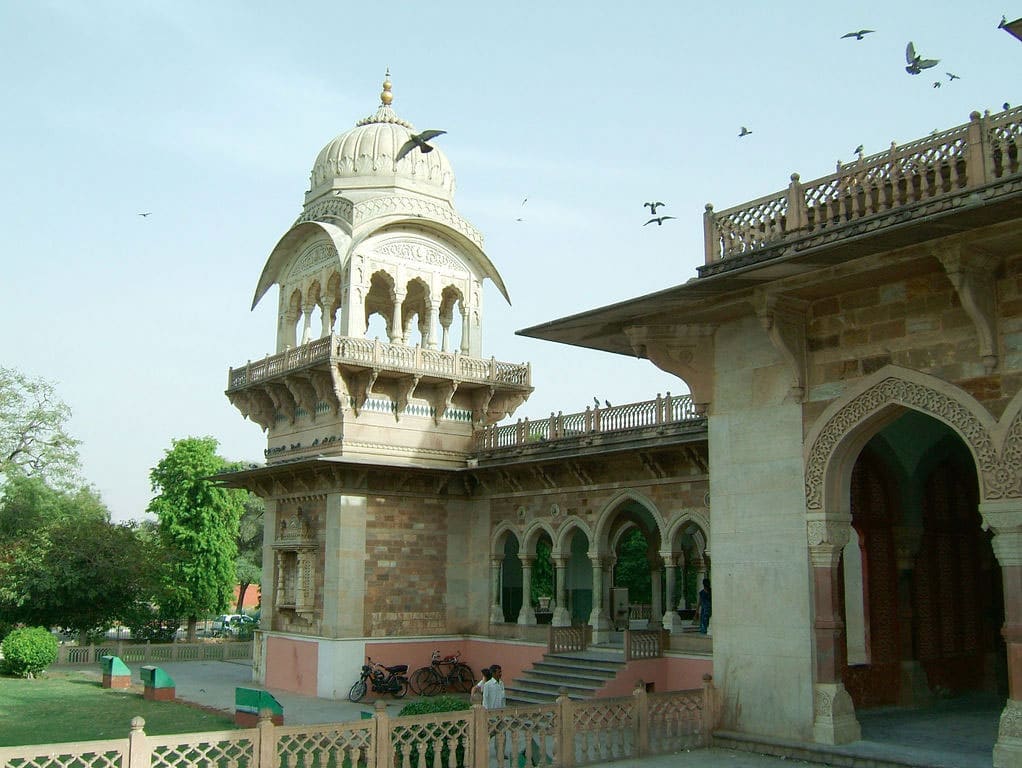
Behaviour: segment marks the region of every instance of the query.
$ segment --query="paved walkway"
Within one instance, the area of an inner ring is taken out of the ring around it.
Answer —
[[[905,759],[907,764],[961,768],[989,768],[992,764],[991,748],[997,734],[997,720],[1000,710],[996,702],[965,701],[921,714],[917,712],[872,710],[859,716],[867,739],[838,750],[859,759],[855,762],[867,766],[872,759]],[[159,666],[174,679],[179,699],[230,713],[234,711],[235,687],[266,688],[253,682],[250,662],[190,661],[164,663]],[[646,768],[778,768],[795,765],[807,766],[829,764],[727,749],[711,748],[602,764],[608,767],[640,766]],[[321,699],[267,688],[284,707],[286,725],[350,722],[373,710],[377,700],[369,699],[357,704],[344,700]],[[379,699],[394,717],[413,696],[398,701],[389,696]],[[100,667],[62,667],[66,671],[85,671],[100,679]],[[134,682],[140,679],[138,664],[129,664]],[[955,745],[953,754],[942,748],[941,741]]]

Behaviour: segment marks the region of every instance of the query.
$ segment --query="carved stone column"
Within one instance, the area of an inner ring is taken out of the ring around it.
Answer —
[[[399,344],[404,344],[404,328],[402,318],[401,306],[405,297],[405,293],[395,292],[393,298],[392,317],[389,329],[389,337],[390,343]]]
[[[993,766],[997,768],[1022,765],[1022,499],[980,503],[979,510],[985,524],[994,534],[992,547],[1002,572],[1005,622],[1002,631],[1006,646],[1009,689],[1009,696],[1000,719],[997,741],[993,751]]]
[[[840,678],[844,664],[844,625],[838,612],[839,596],[838,566],[842,550],[849,540],[851,531],[849,515],[847,519],[818,519],[808,521],[808,542],[813,575],[815,654],[814,715],[814,741],[826,744],[842,744],[858,740],[861,736],[861,730],[856,718],[853,704]]]
[[[921,544],[923,531],[921,527],[897,526],[893,531],[898,573],[898,587],[899,649],[901,672],[898,701],[899,705],[907,706],[924,704],[932,699],[926,672],[922,665],[914,656],[914,598],[913,579],[916,558]],[[921,514],[905,514],[910,519],[921,519]]]
[[[670,553],[662,554],[666,567],[666,583],[665,600],[666,604],[662,619],[662,627],[672,633],[680,633],[682,629],[681,620],[676,609],[678,602],[676,598],[677,585],[676,574],[676,558]]]
[[[469,354],[470,346],[470,340],[469,319],[470,315],[466,308],[459,303],[459,309],[461,316],[461,322],[462,326],[460,345],[460,353],[465,355]]]
[[[523,593],[522,604],[517,623],[520,625],[536,625],[537,622],[534,610],[531,604],[531,572],[535,557],[524,557],[519,555],[522,567],[522,587]]]
[[[593,642],[597,643],[606,640],[610,625],[604,600],[603,565],[600,557],[592,557],[591,561],[592,567],[592,607],[589,622],[593,630]]]
[[[490,624],[500,623],[504,623],[504,618],[503,609],[501,603],[501,571],[503,562],[503,558],[492,558],[490,566],[491,590],[490,617]]]
[[[439,309],[439,302],[432,302],[428,308],[428,314],[427,331],[423,346],[434,351],[438,348],[438,337],[437,330],[440,326]]]
[[[651,592],[650,618],[647,628],[651,630],[663,628],[663,612],[661,592],[662,588],[661,569],[660,563],[650,564]]]
[[[551,622],[553,626],[571,626],[571,616],[567,606],[567,591],[566,584],[567,562],[566,558],[556,558],[554,562],[556,571],[556,603]]]

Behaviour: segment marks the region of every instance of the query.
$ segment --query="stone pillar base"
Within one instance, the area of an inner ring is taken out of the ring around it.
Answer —
[[[1022,701],[1009,699],[999,721],[998,739],[993,749],[993,768],[1011,768],[1022,765]]]
[[[521,609],[517,620],[517,624],[527,626],[532,626],[537,624],[536,616],[531,606],[523,605],[522,609]]]
[[[926,673],[920,662],[913,660],[903,660],[901,664],[898,702],[899,706],[921,706],[930,703],[933,697],[929,687]]]
[[[814,742],[831,745],[845,744],[861,739],[861,728],[855,716],[854,706],[849,695],[841,683],[819,683],[814,686],[814,713],[813,734]]]
[[[571,626],[571,616],[567,608],[556,606],[554,609],[551,623],[554,626]]]
[[[505,623],[502,605],[496,604],[492,604],[490,610],[490,616],[489,620],[490,624],[494,624]]]
[[[669,611],[664,614],[662,621],[662,628],[673,634],[679,634],[683,631],[683,627],[685,623],[675,611]]]

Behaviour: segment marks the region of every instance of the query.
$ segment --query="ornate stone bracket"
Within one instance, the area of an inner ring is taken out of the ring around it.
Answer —
[[[294,398],[290,391],[283,383],[276,382],[272,382],[265,385],[263,389],[272,401],[276,411],[284,413],[292,426],[295,422],[296,416],[296,403]]]
[[[285,384],[293,396],[297,404],[303,408],[308,414],[311,420],[315,422],[316,412],[316,406],[319,400],[315,389],[309,380],[300,376],[294,375],[290,375],[285,378]]]
[[[451,380],[432,385],[420,385],[416,390],[417,395],[426,399],[430,404],[434,412],[434,422],[437,426],[451,405],[453,397],[457,390],[460,382],[456,380]]]
[[[394,417],[396,421],[400,421],[401,416],[407,407],[421,377],[420,375],[414,374],[391,379],[384,381],[378,379],[374,385],[376,389],[389,396],[395,405]]]
[[[992,373],[998,365],[997,346],[997,322],[995,272],[1000,258],[971,248],[965,249],[960,242],[940,243],[933,248],[933,254],[941,263],[949,279],[957,292],[963,308],[975,325],[978,338],[978,351],[987,373]]]
[[[351,398],[353,411],[358,416],[370,394],[380,372],[380,368],[374,368],[357,371],[338,368],[339,373]]]
[[[537,465],[533,467],[533,473],[541,482],[546,488],[551,489],[557,488],[557,484],[553,477],[541,466]]]
[[[650,474],[653,479],[662,479],[666,476],[666,472],[653,455],[648,452],[640,451],[638,457],[642,465]]]
[[[487,424],[486,415],[489,409],[490,403],[496,392],[496,388],[492,386],[476,389],[472,394],[472,401],[473,423],[478,425]]]
[[[678,376],[686,383],[698,412],[703,415],[712,399],[714,363],[714,334],[717,326],[700,324],[661,324],[645,326],[628,326],[623,329],[637,357],[649,359],[660,369]]]
[[[267,393],[260,389],[252,389],[233,392],[228,394],[229,401],[245,416],[261,426],[264,431],[268,430],[274,423],[276,409],[273,402]]]
[[[314,370],[310,372],[311,381],[319,401],[325,402],[331,406],[334,415],[337,415],[344,400],[344,392],[343,385],[336,368],[332,368],[330,372],[318,371]]]
[[[792,370],[793,382],[789,396],[796,402],[802,402],[805,394],[807,361],[806,324],[807,302],[763,290],[757,290],[752,300],[757,316],[775,348]]]

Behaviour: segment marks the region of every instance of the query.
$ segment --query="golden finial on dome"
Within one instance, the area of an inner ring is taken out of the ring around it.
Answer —
[[[392,85],[390,81],[389,66],[386,71],[385,79],[383,83],[383,90],[381,94],[381,103],[385,106],[389,106],[393,100],[393,95],[391,92],[391,87]]]

